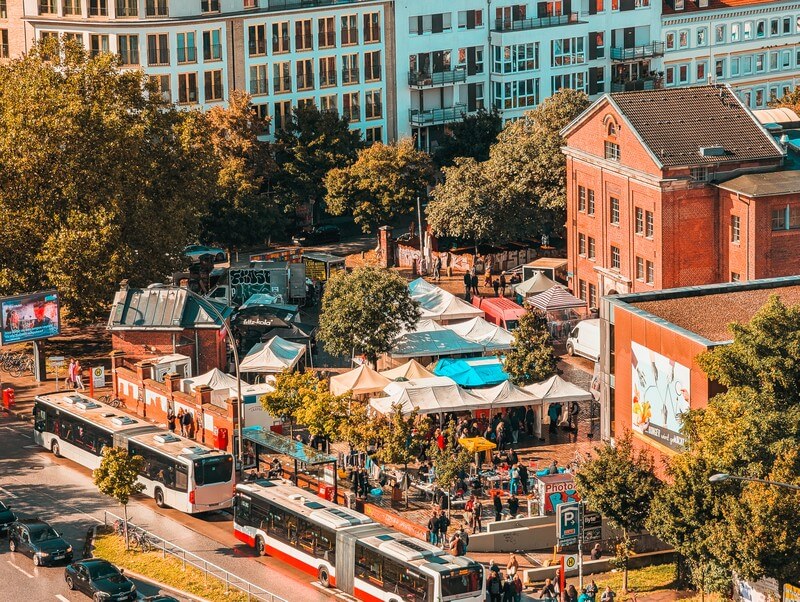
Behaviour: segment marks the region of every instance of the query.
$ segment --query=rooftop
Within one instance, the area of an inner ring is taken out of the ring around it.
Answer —
[[[778,295],[786,305],[800,304],[800,275],[738,283],[727,283],[616,296],[608,298],[612,305],[632,310],[636,313],[655,319],[667,327],[671,326],[705,345],[712,345],[731,341],[733,336],[728,327],[731,322],[743,323],[749,321],[753,316],[768,300],[771,295]]]
[[[136,289],[123,285],[115,295],[108,323],[108,330],[170,330],[179,331],[184,329],[209,328],[220,328],[222,325],[212,308],[216,308],[226,319],[232,312],[231,308],[189,294],[185,288],[167,286],[142,289]]]
[[[721,85],[701,86],[650,90],[611,94],[610,98],[660,163],[665,167],[745,161],[762,159],[777,160],[784,157],[780,147],[741,103],[729,87]],[[700,149],[717,149],[718,152],[703,153]]]
[[[778,171],[780,172],[748,174],[737,177],[718,185],[722,189],[738,193],[750,198],[794,194],[800,194],[800,171]]]
[[[773,0],[709,0],[707,7],[700,7],[697,0],[685,0],[683,10],[675,10],[668,1],[663,3],[663,15],[679,15],[685,13],[702,11],[721,10],[750,6],[768,4],[778,4]]]

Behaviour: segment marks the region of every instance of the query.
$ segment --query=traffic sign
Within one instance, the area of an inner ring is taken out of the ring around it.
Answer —
[[[600,526],[588,528],[583,531],[583,543],[592,543],[597,542],[602,540],[602,527]]]
[[[572,555],[565,555],[564,560],[565,571],[570,571],[578,569],[578,557],[577,553]]]
[[[574,503],[563,503],[557,506],[556,513],[556,520],[557,538],[562,545],[565,545],[566,540],[574,540],[578,538],[581,530],[580,511],[580,504],[576,502]]]

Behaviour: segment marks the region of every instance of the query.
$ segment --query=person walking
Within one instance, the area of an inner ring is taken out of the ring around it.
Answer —
[[[493,281],[491,273],[491,269],[487,267],[484,272],[484,287],[491,289],[492,287],[492,283]]]
[[[465,288],[465,295],[464,297],[466,301],[470,301],[470,293],[472,282],[471,278],[471,274],[468,270],[464,275],[463,280]]]
[[[561,405],[558,403],[551,403],[548,409],[548,416],[550,420],[549,428],[548,429],[550,433],[557,433],[557,427],[561,411]]]
[[[518,463],[518,473],[519,479],[523,494],[527,496],[529,491],[529,487],[528,485],[529,479],[529,475],[527,467],[524,463]]]
[[[461,524],[459,529],[456,534],[462,542],[463,548],[463,555],[466,555],[468,551],[469,541],[469,535],[466,530],[463,524]]]
[[[526,432],[528,436],[532,437],[534,435],[535,421],[535,412],[532,406],[528,406],[525,412],[524,420]]]
[[[513,602],[515,594],[515,588],[513,582],[513,577],[508,573],[506,577],[503,584],[503,589],[502,602]]]
[[[177,417],[178,424],[180,428],[180,434],[182,437],[186,437],[186,432],[184,424],[184,414],[185,412],[183,408],[180,408],[178,412]]]
[[[427,523],[427,527],[429,535],[429,540],[432,545],[437,545],[438,541],[438,516],[436,511],[434,510],[431,517]]]
[[[519,509],[519,501],[514,492],[512,492],[507,502],[509,514],[509,519],[513,519],[517,516]]]
[[[580,411],[580,407],[579,403],[575,401],[571,401],[569,408],[569,428],[577,432],[578,428],[578,422]]]
[[[614,602],[616,595],[614,591],[610,588],[611,587],[607,585],[601,597],[601,602]]]
[[[75,367],[75,372],[74,377],[75,387],[77,390],[84,391],[85,389],[82,379],[83,377],[82,373],[83,369],[79,360],[76,360]]]
[[[502,296],[505,297],[505,293],[507,285],[506,274],[505,270],[500,274],[499,281],[499,288]]]
[[[512,465],[509,470],[509,478],[510,476],[509,489],[510,493],[516,494],[519,486],[519,469],[516,465]]]
[[[471,283],[472,293],[477,296],[481,295],[478,288],[479,284],[479,278],[476,272],[474,266],[471,271]]]
[[[185,411],[181,419],[181,427],[182,433],[184,437],[191,437],[192,433],[191,434],[192,420],[192,415],[190,411]]]
[[[586,592],[592,602],[596,602],[596,597],[598,592],[598,588],[596,583],[593,579],[586,588]]]
[[[514,598],[514,602],[521,602],[522,598],[522,593],[524,588],[522,580],[519,574],[517,574],[513,577],[514,591],[515,593]]]
[[[556,598],[556,594],[555,587],[552,580],[547,578],[539,596],[540,599],[548,599],[548,600]]]
[[[170,432],[174,434],[176,426],[176,418],[173,407],[170,405],[167,412],[167,416],[168,428]]]
[[[498,522],[502,519],[502,507],[503,505],[498,492],[496,490],[493,495],[493,504],[495,515],[495,521]]]
[[[494,292],[494,296],[497,297],[499,296],[500,283],[499,279],[495,279],[492,285]]]
[[[67,386],[71,388],[75,388],[75,359],[71,358],[68,366],[67,375]]]
[[[474,522],[472,530],[473,534],[482,532],[482,516],[483,508],[481,500],[476,500],[474,507],[473,518]]]
[[[498,451],[504,451],[506,441],[505,424],[502,420],[497,424],[496,431],[496,442]]]
[[[492,571],[488,580],[487,581],[487,592],[489,595],[489,602],[502,602],[502,583],[499,575],[496,571]]]
[[[567,589],[567,595],[569,602],[577,602],[578,596],[578,594],[574,584],[570,584]]]
[[[519,568],[519,563],[517,558],[513,552],[509,554],[509,559],[507,563],[506,569],[508,576],[512,577],[516,575]]]
[[[437,255],[433,262],[433,278],[437,284],[440,280],[440,273],[442,265],[441,257]]]
[[[475,495],[471,494],[466,503],[464,509],[467,520],[467,523],[474,533],[474,507],[476,499]]]
[[[447,532],[450,525],[450,521],[446,514],[445,510],[441,510],[440,515],[438,519],[438,526],[439,540],[442,545],[447,541]]]

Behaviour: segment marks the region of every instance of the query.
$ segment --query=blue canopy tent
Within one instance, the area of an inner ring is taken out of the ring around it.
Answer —
[[[508,375],[504,372],[502,363],[498,357],[479,357],[481,358],[441,359],[435,365],[434,372],[435,376],[446,376],[451,378],[459,385],[466,388],[485,387],[499,384],[508,380]]]

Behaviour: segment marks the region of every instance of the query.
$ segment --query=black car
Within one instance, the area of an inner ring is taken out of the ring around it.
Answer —
[[[7,507],[4,503],[0,502],[0,536],[7,536],[10,527],[17,519],[16,515]]]
[[[178,599],[171,596],[158,594],[160,595],[150,596],[143,598],[143,602],[180,602]]]
[[[301,232],[292,237],[293,244],[304,246],[323,243],[338,242],[340,239],[340,229],[334,225],[321,225]]]
[[[53,528],[43,521],[35,519],[24,519],[13,522],[9,529],[9,548],[11,552],[19,552],[32,557],[35,566],[50,565],[63,561],[71,562],[73,555],[73,549]]]
[[[77,590],[93,598],[94,602],[112,601],[116,602],[123,601],[136,600],[137,596],[136,588],[133,582],[124,575],[122,570],[105,560],[94,558],[72,563],[65,568],[65,580],[70,590]]]

